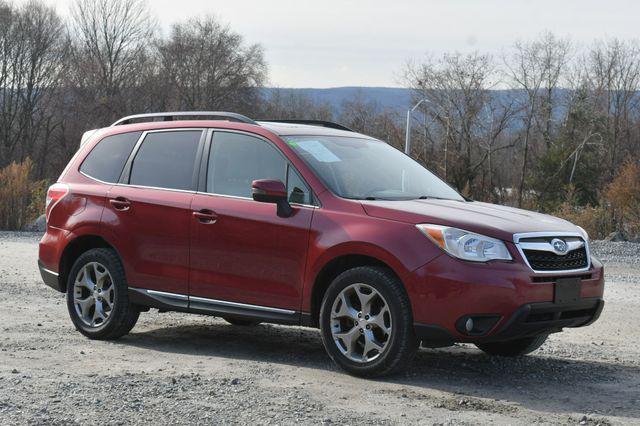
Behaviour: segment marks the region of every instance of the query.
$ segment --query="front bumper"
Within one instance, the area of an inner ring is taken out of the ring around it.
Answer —
[[[585,298],[576,303],[561,305],[549,302],[525,304],[516,310],[514,314],[488,335],[463,337],[455,336],[448,330],[443,327],[435,325],[415,324],[414,326],[417,337],[422,341],[424,346],[431,347],[447,346],[457,342],[467,342],[476,343],[497,342],[523,338],[543,334],[558,332],[567,327],[580,327],[588,325],[596,321],[599,317],[604,306],[604,300],[600,298]]]
[[[446,255],[442,255],[414,272],[408,290],[412,306],[416,334],[426,346],[441,346],[455,342],[475,342],[502,341],[539,334],[556,332],[565,327],[578,327],[588,325],[597,319],[603,307],[604,275],[602,264],[593,257],[591,269],[581,273],[537,274],[520,262],[490,262],[486,264],[474,264],[457,260]],[[557,299],[555,292],[557,282],[564,278],[579,279],[579,292],[570,300]],[[470,317],[476,320],[484,318],[485,326],[480,332],[465,333],[465,320]]]

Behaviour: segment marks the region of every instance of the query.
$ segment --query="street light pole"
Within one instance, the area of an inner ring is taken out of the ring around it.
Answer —
[[[411,116],[414,111],[424,102],[430,102],[427,98],[423,98],[415,104],[412,108],[407,111],[406,127],[405,142],[405,154],[410,155],[411,149]]]

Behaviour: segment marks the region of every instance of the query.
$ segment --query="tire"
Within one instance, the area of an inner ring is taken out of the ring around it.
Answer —
[[[81,255],[73,265],[67,281],[67,306],[72,322],[77,330],[90,339],[105,340],[116,339],[130,332],[137,322],[140,312],[139,308],[129,302],[128,288],[122,264],[114,250],[104,248],[90,249]],[[96,312],[99,305],[101,316]]]
[[[549,335],[546,334],[536,336],[503,342],[485,343],[477,343],[476,346],[484,352],[490,355],[493,355],[507,357],[514,357],[526,355],[538,349],[546,340]]]
[[[351,269],[340,274],[329,286],[324,296],[320,311],[320,325],[323,344],[330,358],[340,367],[352,375],[363,377],[373,377],[397,373],[409,366],[418,348],[414,330],[410,303],[403,285],[395,275],[385,268],[365,266]],[[363,309],[362,298],[369,300]]]
[[[223,317],[224,320],[230,324],[236,326],[246,326],[244,327],[255,326],[261,324],[261,321],[237,318]]]

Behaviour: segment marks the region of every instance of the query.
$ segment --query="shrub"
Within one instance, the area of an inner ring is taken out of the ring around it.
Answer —
[[[33,162],[28,158],[21,163],[14,162],[0,170],[0,229],[12,230],[16,230],[20,229],[43,213],[47,185],[47,181],[33,181],[31,177]]]
[[[570,201],[566,201],[555,211],[550,214],[560,217],[584,228],[592,239],[602,239],[608,236],[614,229],[614,222],[611,214],[605,206],[588,206],[584,207],[576,206]]]
[[[612,208],[615,221],[619,231],[629,237],[640,237],[640,161],[633,159],[628,159],[622,166],[613,181],[607,186],[605,195]]]

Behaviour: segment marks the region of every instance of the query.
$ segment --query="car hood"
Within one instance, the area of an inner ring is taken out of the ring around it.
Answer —
[[[363,208],[369,216],[415,224],[422,223],[428,223],[456,227],[507,241],[513,241],[513,234],[532,232],[570,233],[581,232],[576,226],[565,220],[548,215],[516,208],[474,201],[463,201],[431,199],[427,200],[389,201],[362,201]]]

